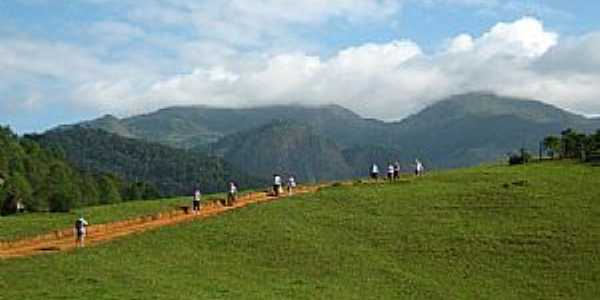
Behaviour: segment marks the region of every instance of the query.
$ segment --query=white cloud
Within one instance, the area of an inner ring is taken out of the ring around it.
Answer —
[[[557,43],[558,35],[555,33],[545,31],[542,24],[538,20],[527,17],[519,20],[513,23],[500,23],[495,26],[487,33],[486,33],[476,42],[479,53],[487,57],[491,57],[495,55],[500,54],[515,56],[536,57],[543,54]]]
[[[169,105],[204,104],[217,106],[240,107],[274,104],[341,104],[365,116],[387,119],[399,119],[443,97],[464,92],[486,90],[514,96],[537,98],[572,110],[590,113],[600,113],[600,33],[576,37],[559,38],[558,34],[547,30],[538,19],[527,17],[508,23],[499,23],[479,36],[464,34],[449,38],[441,50],[427,54],[414,41],[400,39],[383,43],[367,43],[339,50],[328,56],[321,56],[301,47],[272,47],[279,41],[296,41],[284,27],[296,24],[314,25],[336,18],[342,18],[349,22],[357,22],[361,19],[385,19],[399,8],[399,1],[309,1],[301,8],[296,2],[262,1],[254,6],[242,1],[229,1],[227,5],[173,0],[156,1],[131,12],[130,18],[140,23],[135,26],[119,21],[98,23],[89,31],[98,35],[122,31],[125,40],[113,40],[118,43],[134,38],[144,38],[148,45],[170,50],[168,55],[145,54],[143,46],[121,60],[105,61],[90,47],[22,38],[0,39],[0,93],[5,94],[18,82],[28,82],[34,93],[19,98],[30,99],[31,108],[39,106],[39,95],[60,91],[54,98],[63,97],[76,105],[102,112],[125,114],[145,112]],[[168,24],[191,24],[198,35],[188,39],[179,38],[159,39],[147,32],[151,19],[168,28]],[[494,5],[483,1],[467,1],[473,5]],[[38,90],[49,83],[50,88]]]
[[[334,19],[342,19],[347,22],[360,23],[366,23],[386,20],[400,9],[402,1],[394,0],[306,0],[302,1],[290,0],[261,0],[253,1],[239,0],[213,1],[147,0],[144,5],[138,5],[137,1],[126,1],[130,6],[129,19],[134,22],[139,22],[149,26],[186,26],[196,35],[204,39],[236,46],[244,46],[263,47],[265,43],[276,43],[280,40],[288,41],[295,39],[293,31],[289,30],[290,26],[315,26]]]
[[[600,93],[597,88],[599,71],[587,74],[571,65],[570,60],[574,57],[595,60],[593,49],[600,49],[595,35],[560,43],[556,33],[546,31],[540,21],[532,18],[523,18],[511,23],[499,23],[487,32],[476,38],[464,34],[450,40],[446,49],[436,53],[426,55],[415,42],[405,40],[379,44],[370,43],[341,50],[335,55],[327,59],[298,52],[255,59],[251,66],[237,69],[221,66],[197,69],[189,74],[183,74],[157,82],[140,96],[135,94],[131,101],[139,104],[148,103],[148,110],[169,104],[204,104],[231,107],[295,103],[314,104],[339,103],[368,116],[390,119],[400,118],[440,98],[457,93],[482,90],[489,90],[504,94],[546,99],[552,103],[575,110],[581,107],[592,108],[597,106],[581,103],[591,103]],[[549,67],[553,65],[560,71],[544,72],[539,64]]]

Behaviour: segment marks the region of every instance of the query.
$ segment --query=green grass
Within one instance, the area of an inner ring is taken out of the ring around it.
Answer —
[[[171,211],[182,205],[191,205],[191,197],[184,197],[146,201],[135,201],[109,205],[80,208],[68,213],[29,213],[4,217],[0,217],[0,241],[11,241],[21,239],[51,232],[54,230],[65,229],[73,226],[75,220],[82,214],[91,224],[100,224],[129,219],[141,216],[154,214],[158,212]],[[224,197],[224,194],[213,194],[203,196],[203,200],[206,201],[220,197]]]
[[[514,167],[484,167],[430,174],[422,178],[406,178],[394,185],[357,184],[350,187],[327,188],[316,194],[307,194],[267,204],[254,205],[213,218],[183,224],[125,238],[103,245],[72,252],[12,260],[0,261],[0,299],[360,299],[597,299],[600,294],[600,177],[600,169],[566,162],[556,162]]]

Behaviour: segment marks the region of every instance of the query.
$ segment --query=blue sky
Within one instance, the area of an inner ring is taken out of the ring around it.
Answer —
[[[501,94],[538,99],[585,115],[600,113],[600,34],[600,3],[592,1],[408,0],[351,0],[323,1],[259,0],[255,1],[111,0],[54,1],[50,0],[9,0],[0,2],[0,123],[12,127],[21,133],[44,130],[57,125],[96,117],[108,113],[123,116],[145,112],[171,105],[201,104],[234,107],[276,104],[341,104],[365,116],[386,119],[399,119],[451,94],[487,89]]]

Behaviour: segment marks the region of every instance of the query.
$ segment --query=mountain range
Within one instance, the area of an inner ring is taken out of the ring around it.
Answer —
[[[196,151],[206,152],[222,158],[243,172],[264,178],[275,172],[294,174],[304,180],[315,181],[364,175],[373,162],[383,165],[398,159],[405,169],[409,169],[413,160],[418,157],[430,168],[449,168],[467,166],[502,159],[509,153],[524,148],[537,152],[539,142],[547,135],[558,134],[567,127],[587,132],[600,128],[600,120],[587,118],[538,101],[500,96],[488,93],[472,93],[453,96],[438,102],[398,122],[387,122],[365,118],[336,104],[314,107],[292,106],[273,106],[239,109],[213,108],[205,106],[168,107],[151,113],[121,119],[108,115],[95,120],[78,123],[79,127],[100,129],[125,137]],[[60,126],[51,132],[70,130],[74,125]]]

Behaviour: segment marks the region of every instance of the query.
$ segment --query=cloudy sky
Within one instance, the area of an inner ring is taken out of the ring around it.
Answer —
[[[9,125],[20,133],[43,130],[58,124],[74,122],[108,113],[124,116],[146,112],[170,105],[204,104],[213,106],[244,107],[273,104],[341,104],[364,116],[389,120],[402,118],[448,95],[484,90],[506,95],[534,98],[583,114],[600,114],[600,1],[580,0],[327,0],[223,0],[219,1],[163,0],[1,0],[0,5],[0,124]]]

